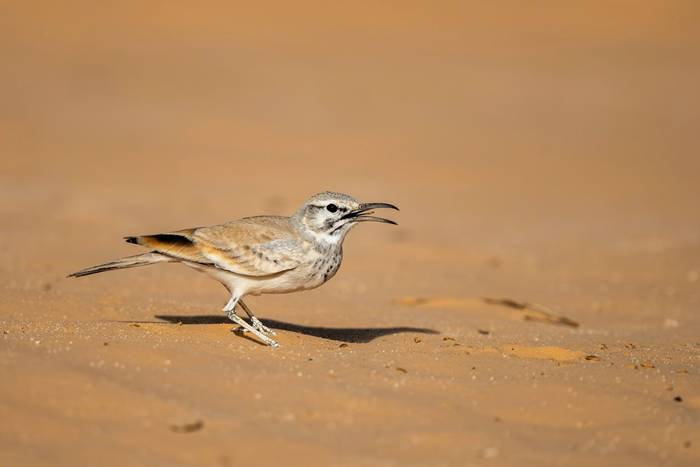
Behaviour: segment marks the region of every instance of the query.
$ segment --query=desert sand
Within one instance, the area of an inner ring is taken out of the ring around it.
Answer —
[[[485,2],[305,3],[115,2],[4,2],[0,22],[0,238],[0,466],[46,466],[544,466],[700,466],[700,140],[700,9],[697,2],[514,2]],[[319,289],[298,294],[252,297],[248,303],[262,320],[277,330],[278,350],[235,334],[220,310],[228,298],[221,285],[180,265],[160,265],[75,279],[64,277],[77,269],[141,251],[121,237],[218,223],[255,214],[291,214],[307,196],[325,189],[346,192],[362,200],[394,202],[399,226],[360,224],[345,242],[345,260],[337,276]]]

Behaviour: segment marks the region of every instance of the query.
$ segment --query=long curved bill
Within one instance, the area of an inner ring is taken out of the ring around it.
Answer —
[[[373,210],[383,208],[393,209],[398,211],[400,208],[388,203],[362,203],[358,208],[344,215],[342,219],[352,219],[352,222],[377,222],[398,225],[397,223],[391,220],[371,215],[374,214]]]

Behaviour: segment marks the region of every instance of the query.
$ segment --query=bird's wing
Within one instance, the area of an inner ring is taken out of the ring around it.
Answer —
[[[268,216],[252,217],[215,226],[184,230],[160,234],[126,238],[129,243],[136,243],[151,248],[160,253],[182,260],[211,265],[238,274],[252,276],[266,276],[293,269],[301,263],[298,241],[287,218]]]

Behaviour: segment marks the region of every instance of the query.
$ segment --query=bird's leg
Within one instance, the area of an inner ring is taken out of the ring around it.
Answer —
[[[232,293],[231,297],[225,306],[224,305],[223,311],[229,315],[229,313],[233,313],[235,314],[233,310],[234,310],[236,305],[239,300],[239,297],[233,294]]]
[[[232,295],[230,300],[227,303],[223,309],[229,319],[241,326],[239,329],[243,329],[253,334],[257,337],[264,343],[272,347],[278,347],[279,345],[277,342],[267,336],[262,332],[249,324],[243,319],[236,314],[234,310],[236,305],[239,301],[239,297]]]
[[[251,319],[251,323],[254,328],[263,333],[268,334],[277,335],[273,330],[266,326],[256,317],[255,317],[253,313],[248,306],[244,303],[242,299],[239,299],[238,303],[243,309]]]

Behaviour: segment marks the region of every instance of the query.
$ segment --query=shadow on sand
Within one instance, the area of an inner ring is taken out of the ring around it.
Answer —
[[[439,334],[436,330],[426,328],[404,327],[369,328],[333,328],[308,326],[267,319],[261,319],[266,325],[273,329],[286,331],[348,343],[367,343],[379,337],[402,333]],[[155,315],[155,318],[169,322],[186,325],[209,324],[234,324],[228,318],[218,315],[179,316],[173,315]]]

